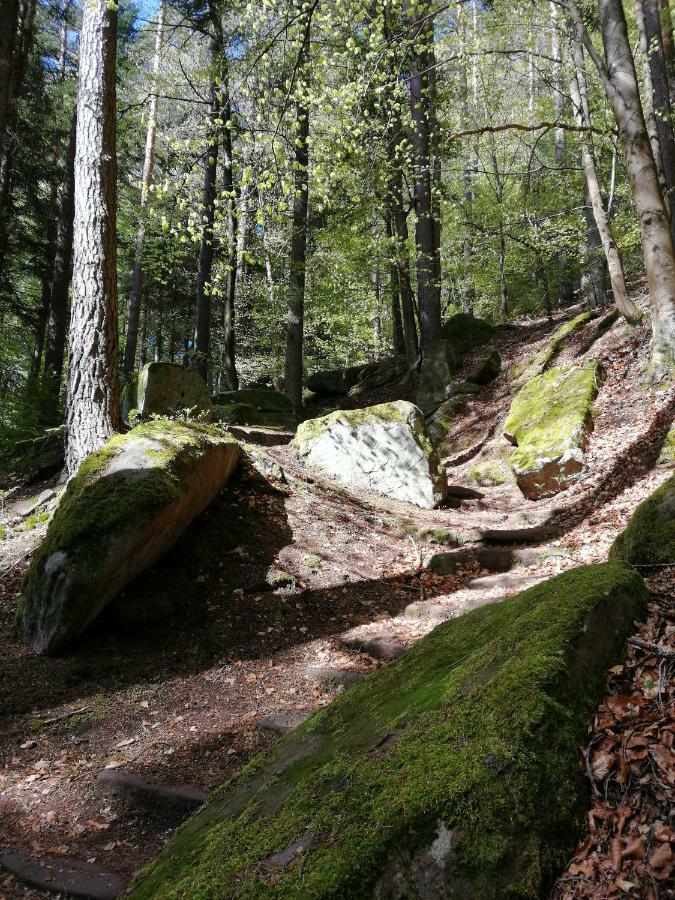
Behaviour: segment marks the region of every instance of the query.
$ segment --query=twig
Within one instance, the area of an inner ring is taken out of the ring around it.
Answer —
[[[652,654],[667,659],[675,660],[675,651],[650,642],[644,641],[634,637],[632,637],[627,640],[629,644]]]
[[[75,709],[63,714],[44,720],[43,723],[45,725],[50,725],[80,714],[87,712],[90,708],[89,706],[85,706],[80,708]]]

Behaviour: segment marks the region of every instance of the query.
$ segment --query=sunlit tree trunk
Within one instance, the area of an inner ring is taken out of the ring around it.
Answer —
[[[100,447],[120,426],[120,401],[118,385],[117,281],[116,262],[116,117],[115,98],[116,38],[116,6],[104,0],[91,0],[85,4],[81,31],[77,105],[73,287],[69,340],[69,366],[66,413],[67,436],[65,464],[68,475],[74,474],[83,458]]]
[[[395,260],[398,273],[398,280],[401,302],[402,326],[408,367],[412,370],[417,364],[419,353],[417,326],[415,314],[415,300],[411,284],[409,248],[409,236],[406,212],[403,203],[403,184],[400,157],[394,150],[388,190],[388,202],[394,245]]]
[[[440,286],[438,282],[440,249],[440,225],[437,214],[437,201],[434,195],[435,170],[434,147],[436,143],[434,99],[430,75],[434,65],[433,39],[433,19],[430,2],[414,5],[415,14],[410,17],[410,34],[412,43],[409,84],[412,122],[413,164],[415,192],[417,267],[417,298],[420,326],[420,342],[423,350],[441,336]]]
[[[229,73],[224,59],[222,82],[222,116],[223,121],[222,140],[224,157],[223,174],[223,188],[228,202],[228,274],[223,306],[223,345],[221,363],[221,373],[226,390],[238,390],[238,376],[236,366],[235,311],[238,298],[237,264],[238,218],[235,207],[234,162],[231,122],[232,112],[229,91]]]
[[[134,260],[128,309],[127,329],[124,353],[123,370],[126,377],[135,367],[135,362],[140,312],[143,301],[143,284],[144,280],[143,257],[146,230],[145,213],[153,181],[157,124],[158,94],[158,78],[159,74],[164,21],[164,4],[160,3],[157,15],[153,68],[152,91],[148,112],[145,152],[141,186],[139,221],[135,242]]]
[[[644,11],[645,5],[642,0],[635,0],[635,12],[638,29],[643,60],[643,69],[644,97],[643,106],[645,121],[660,184],[664,200],[669,208],[668,188],[663,163],[656,111],[654,107],[654,92],[652,78],[652,68],[650,64],[649,39],[647,35]]]
[[[572,42],[572,53],[576,70],[570,80],[570,91],[576,123],[579,127],[579,137],[586,190],[607,263],[615,304],[625,318],[630,322],[636,322],[639,318],[639,312],[628,296],[620,254],[612,233],[611,225],[603,203],[592,147],[590,112],[588,98],[583,50],[579,43]]]
[[[392,344],[395,355],[401,355],[405,353],[405,344],[401,312],[400,291],[399,272],[396,260],[392,259],[389,266],[389,272],[391,303],[392,327]],[[387,237],[390,243],[393,241],[394,233],[390,216],[387,216],[386,223],[386,231]]]
[[[659,379],[670,373],[675,365],[675,254],[668,215],[661,191],[641,104],[636,74],[623,7],[620,0],[598,0],[605,56],[605,61],[601,58],[585,28],[580,10],[574,1],[569,0],[566,4],[577,28],[579,36],[597,68],[619,129],[634,202],[638,216],[651,303],[652,325],[652,351],[651,378]]]

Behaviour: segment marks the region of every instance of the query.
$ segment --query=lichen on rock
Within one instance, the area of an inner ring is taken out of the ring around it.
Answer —
[[[317,467],[339,482],[379,493],[392,498],[407,501],[426,508],[431,508],[443,500],[447,486],[445,473],[431,444],[422,413],[412,404],[405,401],[397,401],[355,410],[339,410],[326,416],[305,421],[299,427],[293,443],[299,455],[308,465]]]
[[[508,458],[521,490],[530,500],[552,495],[568,487],[577,478],[583,469],[587,436],[593,425],[593,403],[605,373],[599,362],[591,361],[582,366],[552,369],[536,377],[523,386],[514,399],[504,425],[504,436],[518,448]]]
[[[509,599],[442,624],[394,663],[359,682],[231,779],[177,834],[158,860],[139,876],[130,893],[135,900],[189,898],[249,899],[278,897],[347,898],[388,897],[538,898],[545,895],[583,831],[588,791],[578,763],[578,745],[585,737],[588,718],[603,695],[608,667],[624,656],[624,640],[646,608],[647,593],[638,574],[617,563],[574,569]]]
[[[166,551],[225,484],[238,459],[239,448],[235,440],[217,428],[204,425],[157,420],[138,426],[127,434],[112,437],[99,451],[87,457],[70,481],[24,580],[18,622],[25,637],[37,652],[53,653],[65,650],[123,586]]]
[[[675,562],[675,474],[637,507],[624,531],[615,539],[610,552],[610,558],[622,560],[632,565],[640,567],[671,565]]]

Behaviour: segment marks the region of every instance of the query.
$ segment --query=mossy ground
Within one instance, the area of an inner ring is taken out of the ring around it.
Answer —
[[[505,464],[498,460],[486,460],[477,464],[471,469],[469,474],[472,479],[482,486],[498,486],[505,483],[510,480],[510,475]]]
[[[430,845],[439,819],[460,832],[454,851],[457,875],[469,881],[476,897],[537,897],[566,858],[578,836],[585,795],[576,749],[604,686],[606,668],[615,661],[634,617],[643,611],[647,595],[639,575],[617,563],[576,569],[494,606],[485,607],[439,627],[398,661],[352,688],[278,744],[278,749],[255,759],[178,832],[172,844],[138,880],[133,898],[257,898],[262,897],[367,898],[390,855]],[[263,860],[307,835],[315,838],[310,852],[283,870],[270,871]],[[587,629],[602,636],[576,653],[572,651]],[[577,665],[569,671],[568,658],[574,657]]]
[[[640,567],[671,565],[675,564],[675,474],[658,489],[646,500],[637,507],[627,527],[615,540],[610,552],[610,557]]]
[[[603,376],[603,369],[596,360],[577,368],[564,367],[550,370],[528,382],[515,397],[504,425],[504,432],[517,440],[517,448],[508,459],[516,474],[536,469],[541,459],[550,460],[558,458],[569,451],[582,446],[585,434],[592,421],[593,403]]]

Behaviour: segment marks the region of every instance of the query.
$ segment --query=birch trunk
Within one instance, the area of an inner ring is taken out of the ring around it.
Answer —
[[[152,92],[149,105],[144,162],[142,180],[139,222],[135,242],[134,260],[129,301],[126,340],[124,353],[123,370],[125,376],[134,370],[137,346],[140,311],[143,301],[143,284],[144,280],[143,257],[145,241],[145,212],[153,179],[157,125],[158,95],[158,81],[164,22],[164,6],[161,2],[158,10],[152,73]]]
[[[105,0],[92,0],[85,4],[80,41],[80,61],[78,83],[75,179],[74,256],[73,289],[69,346],[70,355],[66,412],[67,437],[65,462],[67,475],[73,475],[84,457],[98,449],[121,426],[117,364],[118,345],[117,318],[116,225],[116,153],[115,126],[116,7]]]

